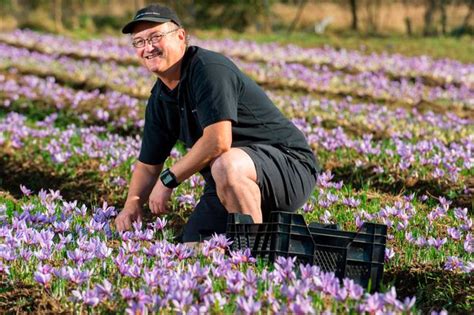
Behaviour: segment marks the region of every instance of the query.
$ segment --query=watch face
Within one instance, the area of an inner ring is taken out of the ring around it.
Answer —
[[[170,183],[173,179],[171,175],[172,174],[167,173],[164,177],[163,179],[165,183]]]
[[[164,171],[163,172],[160,177],[160,178],[162,182],[166,187],[173,188],[177,187],[180,184],[178,183],[177,183],[176,179],[173,173],[168,169]]]

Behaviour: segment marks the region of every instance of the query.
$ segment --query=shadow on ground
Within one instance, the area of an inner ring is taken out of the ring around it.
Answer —
[[[41,288],[36,285],[31,285],[20,282],[11,283],[4,277],[0,277],[0,313],[5,314],[26,314],[30,313],[53,314],[60,314],[73,313],[71,312],[66,312],[60,303],[57,301]]]
[[[466,189],[462,187],[455,187],[451,185],[432,180],[421,180],[416,178],[400,179],[396,179],[389,182],[385,175],[377,175],[374,171],[375,166],[359,167],[352,165],[344,165],[342,166],[337,166],[331,169],[332,174],[334,174],[334,181],[342,181],[346,184],[350,184],[353,188],[360,189],[367,186],[392,195],[408,194],[415,193],[418,197],[425,194],[433,196],[446,196],[453,201],[452,206],[455,207],[467,208],[471,213],[473,209],[473,205],[474,179],[468,179],[465,181]],[[454,195],[454,199],[448,197]]]
[[[416,296],[416,305],[422,314],[428,314],[432,311],[439,311],[443,309],[447,310],[451,314],[470,314],[472,311],[472,305],[474,305],[474,279],[470,273],[457,273],[430,266],[411,266],[397,269],[390,269],[385,272],[383,282],[387,287],[389,283],[397,288],[397,298],[403,301],[407,297]]]
[[[58,174],[53,170],[45,166],[39,161],[32,161],[20,163],[8,155],[0,156],[0,190],[9,192],[13,197],[18,199],[22,197],[22,193],[20,189],[20,185],[24,185],[35,193],[42,189],[47,189],[60,190],[64,199],[70,201],[76,200],[80,203],[88,204],[98,204],[107,199],[107,193],[97,188],[101,186],[88,175],[94,171],[92,170],[85,171],[73,177]]]

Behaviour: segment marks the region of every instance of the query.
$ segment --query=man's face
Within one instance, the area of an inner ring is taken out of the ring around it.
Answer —
[[[136,43],[144,40],[144,47],[136,47],[135,51],[142,65],[152,72],[160,76],[166,76],[167,71],[182,58],[186,46],[185,41],[185,32],[175,24],[170,22],[160,24],[149,22],[142,22],[136,26],[132,35],[132,43]]]

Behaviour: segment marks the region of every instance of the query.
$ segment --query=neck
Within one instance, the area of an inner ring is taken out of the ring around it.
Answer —
[[[171,90],[172,90],[179,84],[180,80],[181,72],[181,68],[185,50],[183,50],[183,52],[181,56],[177,62],[164,73],[158,75],[158,78]]]

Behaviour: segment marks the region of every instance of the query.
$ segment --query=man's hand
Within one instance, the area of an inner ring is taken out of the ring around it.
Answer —
[[[115,220],[115,224],[118,231],[120,232],[128,230],[131,228],[133,222],[138,221],[142,221],[143,215],[143,211],[141,207],[137,205],[129,205],[125,204],[124,208],[118,215]]]
[[[161,214],[169,212],[169,203],[173,189],[164,186],[162,182],[158,179],[149,197],[149,207],[153,214]]]

